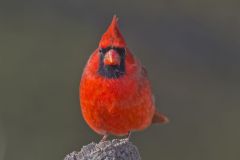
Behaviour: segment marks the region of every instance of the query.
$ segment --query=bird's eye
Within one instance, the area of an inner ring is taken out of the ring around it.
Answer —
[[[125,48],[114,48],[114,50],[116,50],[119,54],[124,55],[125,53]]]
[[[99,51],[101,54],[105,54],[106,53],[105,49],[101,48],[100,47]]]
[[[108,48],[100,48],[99,51],[100,53],[105,54],[109,49],[110,51],[110,47],[106,47]]]

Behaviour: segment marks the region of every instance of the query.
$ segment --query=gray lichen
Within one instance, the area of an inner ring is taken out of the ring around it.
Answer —
[[[64,160],[141,160],[140,155],[136,146],[134,145],[126,139],[115,139],[111,141],[108,141],[100,142],[97,144],[93,142],[85,146],[83,146],[80,152],[77,152],[75,151],[66,156]]]

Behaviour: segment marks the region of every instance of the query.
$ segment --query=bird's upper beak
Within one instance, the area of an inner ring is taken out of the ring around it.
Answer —
[[[104,59],[104,65],[120,65],[120,56],[118,52],[113,49],[111,49],[105,54]]]

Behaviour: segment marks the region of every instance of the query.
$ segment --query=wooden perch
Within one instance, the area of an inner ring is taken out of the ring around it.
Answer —
[[[75,151],[66,156],[64,160],[141,160],[140,155],[136,146],[134,145],[126,139],[115,139],[111,141],[108,141],[100,142],[97,144],[93,142],[85,146],[83,146],[80,152],[77,152]]]

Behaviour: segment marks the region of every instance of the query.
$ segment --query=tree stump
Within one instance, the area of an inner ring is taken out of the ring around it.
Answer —
[[[75,151],[67,155],[64,159],[65,160],[141,160],[140,155],[136,146],[134,145],[126,139],[115,139],[111,141],[106,141],[100,142],[97,144],[93,142],[85,146],[83,146],[80,152],[77,152]]]

